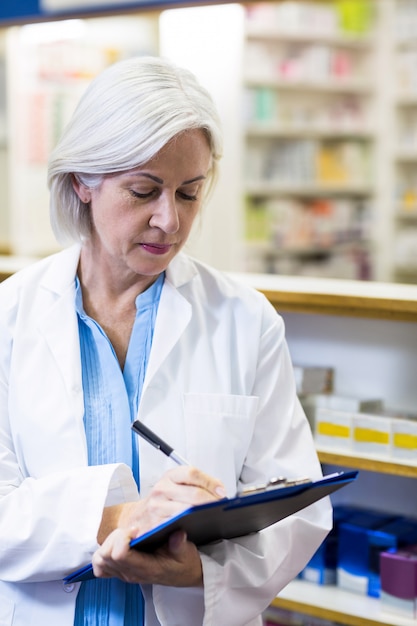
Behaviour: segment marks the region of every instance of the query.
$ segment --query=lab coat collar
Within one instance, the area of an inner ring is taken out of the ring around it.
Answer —
[[[58,295],[62,295],[73,285],[79,262],[81,246],[77,244],[65,249],[57,254],[45,273],[41,285],[44,288]]]
[[[195,263],[187,256],[182,253],[180,253],[172,260],[166,271],[166,281],[170,282],[174,288],[179,288],[191,280],[198,274]]]
[[[71,341],[71,348],[62,336],[75,337],[78,331],[74,302],[75,284],[74,280],[77,270],[81,249],[79,245],[74,245],[58,254],[55,262],[51,263],[42,280],[42,287],[58,297],[45,312],[40,324],[40,329],[55,356],[56,361],[63,372],[69,391],[78,385],[80,373],[73,363],[79,361],[79,342]],[[144,385],[144,390],[162,363],[176,344],[192,318],[192,305],[178,290],[192,280],[198,273],[196,265],[189,257],[181,253],[171,261],[166,271],[166,277],[162,291],[154,333],[153,344]],[[60,324],[56,324],[56,319],[60,319]],[[68,348],[72,352],[69,359]]]
[[[80,257],[81,247],[78,243],[60,252],[56,256],[57,262],[51,263],[43,279],[42,286],[57,294],[62,294],[73,282],[76,275]],[[191,280],[198,273],[194,262],[187,256],[180,252],[171,262],[166,271],[166,279],[175,288],[179,288]]]

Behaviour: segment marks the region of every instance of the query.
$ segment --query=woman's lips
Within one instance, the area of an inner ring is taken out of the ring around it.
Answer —
[[[141,245],[143,249],[152,254],[158,255],[162,255],[167,253],[168,252],[169,252],[172,246],[169,244],[160,244],[142,243]]]

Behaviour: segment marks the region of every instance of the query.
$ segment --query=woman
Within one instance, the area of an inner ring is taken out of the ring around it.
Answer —
[[[157,553],[148,556],[129,549],[129,540],[192,505],[234,495],[238,487],[276,475],[321,477],[321,473],[307,422],[297,400],[282,320],[262,295],[181,253],[216,171],[222,148],[218,119],[211,98],[190,73],[158,58],[134,58],[111,66],[91,83],[50,159],[51,221],[59,241],[74,245],[27,268],[0,284],[0,626],[157,625],[205,626],[261,624],[260,613],[307,562],[331,527],[331,507],[326,499],[257,534],[197,548],[179,532]],[[130,424],[137,416],[191,462],[192,466],[174,467],[170,460],[131,432]],[[63,577],[92,560],[97,579],[76,585],[63,585]]]

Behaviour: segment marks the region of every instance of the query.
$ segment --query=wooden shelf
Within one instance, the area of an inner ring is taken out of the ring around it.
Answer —
[[[308,245],[296,247],[287,247],[283,246],[278,248],[270,244],[266,243],[263,248],[259,248],[259,252],[261,252],[268,258],[275,259],[293,257],[300,258],[307,257],[327,257],[343,250],[350,250],[354,247],[356,249],[368,249],[370,245],[370,242],[363,239],[353,239],[342,242],[335,242],[328,246]]]
[[[233,274],[241,281],[254,287],[261,291],[280,312],[292,312],[392,320],[412,322],[417,322],[417,286],[374,282],[272,275],[264,274],[249,274]]]
[[[400,462],[390,459],[387,460],[370,456],[366,457],[358,455],[326,449],[318,447],[317,451],[321,463],[342,466],[356,469],[388,474],[405,477],[417,478],[417,464],[412,464],[405,462]]]
[[[257,76],[251,76],[249,75],[244,78],[244,82],[247,87],[266,87],[275,88],[283,90],[296,91],[303,91],[307,90],[311,93],[315,92],[320,93],[341,93],[370,94],[372,90],[371,80],[354,80],[342,79],[338,82],[330,79],[326,81],[308,80],[294,81],[280,79],[279,77]]]
[[[399,266],[394,266],[393,270],[396,277],[404,282],[408,282],[411,284],[417,284],[417,265],[409,266],[401,265]]]
[[[328,126],[320,126],[312,124],[308,125],[283,125],[278,123],[266,122],[251,122],[246,129],[246,135],[249,137],[261,138],[259,137],[274,138],[319,138],[344,139],[355,138],[363,140],[370,140],[374,138],[374,131],[367,127],[335,127],[329,124]]]
[[[368,51],[374,43],[374,39],[370,36],[334,34],[329,34],[312,31],[307,32],[292,32],[274,27],[267,27],[264,25],[251,24],[250,21],[247,25],[245,35],[249,39],[256,39],[267,40],[271,39],[278,42],[308,44],[308,43],[317,44],[317,43],[330,46],[355,49]]]
[[[33,257],[29,257],[17,256],[5,254],[0,254],[0,282],[4,280],[14,273],[37,260],[37,258]]]
[[[249,182],[245,187],[245,192],[250,195],[262,197],[275,196],[309,197],[324,196],[367,196],[372,194],[373,190],[368,184],[346,183],[327,183],[313,182],[289,184],[283,182],[267,181],[262,181]]]
[[[334,621],[347,626],[416,626],[415,620],[398,617],[382,610],[379,599],[352,593],[334,586],[321,586],[303,581],[295,580],[286,587],[273,602],[272,605],[283,609],[300,612],[311,616]]]
[[[414,209],[405,209],[401,208],[396,211],[395,216],[397,220],[414,222],[417,221],[417,207],[412,208]]]
[[[394,157],[398,162],[414,164],[417,162],[417,151],[415,148],[412,150],[400,149],[396,151]]]
[[[404,107],[413,107],[417,106],[417,93],[414,91],[410,92],[404,92],[397,95],[396,104],[397,106]]]

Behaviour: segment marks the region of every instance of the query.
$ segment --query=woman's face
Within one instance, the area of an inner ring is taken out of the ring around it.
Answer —
[[[134,169],[106,177],[98,188],[89,189],[74,180],[74,187],[81,200],[90,203],[92,226],[92,235],[86,244],[99,268],[106,266],[113,271],[149,277],[157,276],[166,269],[169,263],[186,242],[195,218],[201,206],[204,185],[211,163],[211,154],[207,138],[202,130],[190,130],[176,136],[153,158],[145,164]]]

